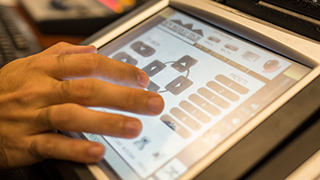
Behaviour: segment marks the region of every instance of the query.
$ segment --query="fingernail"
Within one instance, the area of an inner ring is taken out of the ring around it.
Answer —
[[[150,97],[148,104],[149,102],[149,109],[155,113],[159,114],[160,113],[162,112],[163,108],[163,102],[162,98],[158,97],[152,97],[151,99]]]
[[[104,155],[105,151],[104,148],[103,148],[100,146],[96,146],[98,145],[91,147],[89,150],[89,155],[94,158],[100,158]]]
[[[135,136],[140,134],[141,130],[141,123],[138,121],[128,120],[130,121],[126,121],[124,127],[125,127],[125,131],[130,134]]]
[[[97,53],[97,49],[94,45],[90,45],[85,47],[90,48],[92,48],[88,50],[91,50],[89,52],[93,53]]]
[[[149,77],[143,72],[141,72],[138,77],[138,83],[143,87],[147,87],[149,83]]]

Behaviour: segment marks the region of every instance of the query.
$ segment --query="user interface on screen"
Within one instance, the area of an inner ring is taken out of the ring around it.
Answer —
[[[144,126],[140,135],[134,139],[125,139],[85,133],[85,138],[102,143],[106,148],[105,160],[122,179],[166,180],[179,178],[193,166],[249,121],[258,113],[307,74],[310,69],[255,45],[181,12],[167,8],[137,27],[99,49],[100,53],[116,60],[128,63],[143,69],[149,76],[151,81],[146,90],[160,93],[164,99],[165,105],[163,113],[157,116],[147,116],[109,110],[102,108],[92,108],[99,111],[119,113],[139,118]]]

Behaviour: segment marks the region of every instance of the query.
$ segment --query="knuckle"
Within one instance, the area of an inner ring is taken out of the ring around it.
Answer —
[[[72,84],[72,92],[76,97],[80,97],[86,99],[92,97],[93,93],[95,90],[95,81],[92,79],[84,79],[86,80],[82,80],[76,81],[76,82]]]
[[[126,71],[122,71],[124,72],[120,74],[116,77],[116,81],[117,81],[125,83],[131,83],[131,80],[132,82],[134,78],[131,78],[136,76],[132,76],[129,72],[130,71],[124,70]]]
[[[39,160],[43,160],[44,158],[44,156],[39,152],[39,148],[38,143],[36,140],[33,140],[30,144],[28,151],[30,155]]]
[[[95,73],[99,67],[101,62],[98,54],[87,54],[83,55],[86,56],[82,59],[81,64],[82,68],[89,74],[91,74],[91,75]]]
[[[53,60],[52,63],[57,65],[56,73],[59,74],[66,74],[68,70],[66,64],[67,64],[67,60],[70,55],[71,54],[58,54],[60,55],[55,55],[54,58],[51,59]]]
[[[35,72],[39,70],[41,65],[41,62],[45,62],[46,58],[45,56],[35,56],[30,59],[26,59],[26,63],[27,61],[26,65],[23,70],[24,72],[28,71]]]
[[[24,105],[29,104],[33,102],[34,102],[34,100],[38,99],[38,97],[42,94],[43,94],[39,88],[37,88],[26,86],[28,87],[24,87],[23,90],[15,92],[12,97],[14,97],[19,104]]]
[[[119,131],[119,130],[125,119],[126,118],[122,115],[112,115],[108,117],[111,118],[107,121],[101,121],[104,122],[100,124],[102,124],[102,128],[105,129],[110,129],[110,131],[115,131],[115,132]]]
[[[40,127],[40,125],[43,127],[51,129],[53,127],[52,122],[52,108],[45,108],[41,110],[37,118],[37,123]]]
[[[119,75],[117,80],[123,81],[127,81],[133,79],[135,79],[136,76],[138,75],[138,72],[136,67],[130,64],[126,63],[121,63],[122,67],[121,65],[122,72],[121,74],[117,74]],[[115,63],[119,63],[118,61]],[[130,77],[135,77],[133,78]]]
[[[33,140],[30,144],[29,150],[29,154],[30,154],[37,159],[40,160],[51,158],[55,157],[54,156],[55,150],[55,145],[52,140],[48,139],[45,141],[46,143],[41,144],[41,148],[39,148],[39,144],[37,140]]]
[[[42,157],[44,159],[54,158],[55,152],[55,144],[51,143],[50,142],[52,141],[47,141],[49,142],[45,143],[45,147],[43,147],[47,150],[43,152]]]
[[[125,103],[124,104],[126,109],[129,110],[135,109],[135,108],[137,105],[136,101],[138,96],[135,89],[129,89],[126,95]]]
[[[62,67],[64,67],[66,63],[66,59],[71,55],[67,54],[58,54],[60,55],[56,55],[56,60],[58,63],[60,67],[59,69],[61,70],[65,70],[66,69]]]
[[[95,80],[93,79],[83,79],[79,80],[70,80],[62,81],[60,87],[59,95],[58,95],[61,99],[76,100],[78,99],[87,100],[93,96],[95,89]]]
[[[52,126],[57,129],[68,127],[72,126],[70,125],[73,121],[71,120],[73,120],[70,114],[71,113],[59,113],[59,115],[53,120],[52,121]],[[63,111],[66,112],[72,112],[73,110],[73,106],[71,104],[67,105],[67,104],[63,106]],[[57,109],[57,112],[61,112],[61,111]]]
[[[62,81],[60,87],[59,95],[60,99],[68,99],[70,96],[70,80],[65,80],[67,81]]]
[[[110,136],[115,136],[119,137],[126,133],[126,131],[124,127],[125,122],[128,120],[128,117],[123,115],[115,114],[109,114],[107,118],[108,119],[107,121],[103,120],[101,122],[99,126],[103,131],[99,132],[102,134]]]
[[[60,41],[62,42],[58,42],[55,46],[57,46],[59,48],[65,47],[70,45],[72,45],[66,42]]]
[[[74,112],[75,105],[71,104],[65,104],[62,106],[53,106],[46,108],[42,109],[39,114],[37,118],[37,124],[47,130],[62,129],[67,127],[71,127],[73,122],[73,118],[70,112]]]

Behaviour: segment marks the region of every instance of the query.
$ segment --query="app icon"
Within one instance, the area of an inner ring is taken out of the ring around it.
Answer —
[[[155,161],[156,161],[164,157],[165,155],[159,152],[156,152],[151,155],[153,156]]]
[[[183,72],[190,69],[190,68],[198,62],[197,60],[187,55],[183,57],[171,65],[173,68],[180,72]]]
[[[146,136],[143,137],[139,140],[134,142],[133,144],[139,149],[137,150],[143,150],[146,145],[152,141]]]
[[[138,53],[142,56],[144,57],[148,57],[154,54],[155,53],[155,49],[154,49],[146,44],[140,41],[138,41],[134,43],[130,46],[131,48],[132,49]]]
[[[222,40],[218,38],[213,36],[209,36],[208,39],[208,40],[212,41],[216,43],[218,43]]]
[[[240,49],[236,46],[231,44],[225,44],[224,46],[225,48],[235,52],[239,50]]]
[[[179,95],[181,93],[193,84],[193,82],[185,77],[184,76],[180,76],[174,80],[164,87],[173,94],[175,95]]]
[[[138,62],[137,60],[131,57],[131,56],[124,52],[119,52],[121,53],[118,53],[112,57],[114,59],[118,61],[119,61],[130,64],[136,66]]]
[[[250,62],[255,62],[258,58],[259,60],[260,56],[250,51],[246,51],[242,56],[242,58]]]
[[[281,66],[279,65],[279,61],[275,60],[270,60],[266,62],[263,67],[264,69],[264,71],[262,72],[267,73],[271,73],[277,71],[279,69],[280,69]]]
[[[166,67],[167,66],[158,60],[156,60],[154,61],[142,69],[144,71],[148,74],[149,77],[152,77],[158,73]]]

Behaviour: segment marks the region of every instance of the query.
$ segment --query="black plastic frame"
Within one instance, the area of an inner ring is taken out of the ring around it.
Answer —
[[[310,130],[314,131],[312,125],[315,124],[319,126],[320,121],[319,117],[320,105],[320,77],[318,77],[278,110],[268,118],[248,135],[240,141],[204,171],[195,178],[196,180],[213,179],[245,179],[249,178],[258,179],[282,179],[288,175],[318,149],[320,148],[319,136],[317,137],[319,142],[315,143],[315,134],[320,134],[320,131],[316,132],[311,132]],[[280,163],[282,164],[277,163],[277,158],[283,158],[284,162]],[[270,168],[274,171],[270,175],[263,172],[269,172]],[[298,145],[303,145],[306,147],[295,149]],[[293,152],[296,156],[291,156]],[[306,137],[308,133],[312,134]]]
[[[241,3],[239,3],[239,0],[224,0],[224,4],[251,15],[279,26],[297,33],[315,40],[320,41],[320,31],[319,33],[320,25],[320,20],[312,18],[307,15],[297,12],[289,7],[285,8],[278,5],[274,5],[269,2],[256,0],[241,0]],[[279,2],[285,0],[274,0]],[[295,1],[299,2],[303,0],[295,0]],[[320,11],[320,7],[317,11],[318,12]],[[293,2],[294,0],[288,0]],[[303,11],[309,11],[307,9]]]

